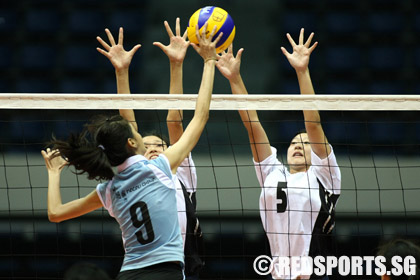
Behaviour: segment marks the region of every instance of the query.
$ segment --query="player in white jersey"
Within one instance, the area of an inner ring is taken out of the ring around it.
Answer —
[[[149,161],[144,156],[146,149],[142,138],[133,125],[120,116],[100,117],[93,121],[79,134],[71,134],[67,142],[53,139],[50,144],[54,146],[54,150],[49,149],[42,151],[49,177],[48,190],[48,215],[51,222],[59,222],[78,217],[104,206],[120,225],[125,252],[124,261],[117,279],[125,280],[132,279],[183,279],[183,249],[176,211],[175,187],[170,170],[176,169],[188,155],[196,144],[208,119],[216,60],[216,44],[220,39],[220,35],[212,42],[215,29],[206,38],[206,23],[201,37],[197,27],[196,34],[199,39],[199,45],[192,45],[204,61],[203,76],[193,117],[179,141],[167,149],[157,158]],[[84,197],[63,204],[61,200],[60,183],[61,169],[67,165],[72,165],[81,173],[87,173],[89,179],[101,179],[109,181],[98,185],[96,189]],[[106,29],[111,46],[100,40],[105,50],[99,51],[107,56],[112,46],[116,45],[108,29]],[[134,54],[139,45],[132,49],[129,53]],[[118,172],[114,175],[113,166],[117,167]],[[122,36],[117,43],[122,46]]]
[[[323,132],[318,111],[303,111],[306,131],[298,134],[293,138],[287,152],[287,164],[281,163],[277,158],[277,149],[271,147],[267,136],[260,122],[256,111],[239,111],[240,115],[244,125],[247,129],[258,180],[261,187],[260,206],[261,219],[269,241],[274,264],[278,263],[278,257],[329,255],[332,243],[330,234],[334,226],[334,220],[335,206],[341,189],[341,177],[334,153]],[[302,28],[297,45],[288,33],[287,36],[293,48],[293,54],[288,53],[283,47],[282,50],[292,67],[296,70],[301,94],[315,94],[308,70],[309,58],[317,43],[310,46],[313,32],[304,43],[304,31]],[[217,65],[219,71],[229,80],[233,94],[248,94],[240,74],[240,66],[243,49],[239,49],[236,58],[233,54],[233,48],[231,45],[227,52],[222,53]],[[303,279],[309,279],[310,275],[293,275],[290,270],[285,272],[277,271],[275,265],[271,275],[275,279],[295,279],[299,276]]]
[[[195,195],[197,183],[196,169],[190,153],[177,169],[172,170],[176,191],[178,218],[184,245],[185,259],[185,274],[188,280],[190,276],[198,280],[198,275],[203,263],[199,256],[199,252],[202,245],[202,235],[198,220],[196,216],[196,204]],[[170,62],[170,94],[183,94],[182,74],[183,74],[182,68],[187,49],[190,44],[186,40],[187,34],[185,31],[183,36],[180,35],[180,21],[177,17],[176,22],[175,36],[168,24],[165,20],[164,24],[170,40],[170,44],[166,46],[159,42],[153,43],[163,50],[168,57]],[[156,158],[168,148],[168,143],[174,144],[179,140],[183,133],[182,116],[182,110],[168,110],[167,123],[170,141],[165,140],[161,134],[155,131],[143,135],[144,144],[146,149],[145,157],[150,160]],[[125,51],[122,45],[111,46],[107,57],[113,65],[116,71],[117,87],[118,94],[130,94],[128,71],[133,55],[129,52]],[[130,109],[120,109],[120,115],[127,120],[137,129],[138,127],[136,120],[134,111]],[[120,38],[123,39],[122,29],[120,31]],[[110,40],[114,39],[110,33]]]

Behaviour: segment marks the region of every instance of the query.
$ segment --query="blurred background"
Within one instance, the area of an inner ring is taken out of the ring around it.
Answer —
[[[152,93],[167,93],[169,75],[167,57],[151,43],[158,40],[166,44],[168,40],[162,21],[167,20],[173,28],[176,17],[180,17],[182,29],[186,28],[190,15],[202,6],[215,5],[222,7],[231,14],[237,26],[237,32],[234,43],[235,49],[245,48],[242,71],[250,93],[296,93],[297,89],[295,76],[280,50],[280,45],[290,49],[285,35],[288,31],[296,39],[301,26],[308,32],[315,32],[315,39],[320,45],[314,54],[310,65],[317,92],[321,93],[386,94],[414,94],[420,91],[419,75],[420,57],[419,37],[420,27],[419,2],[414,0],[333,0],[310,1],[306,0],[263,1],[237,0],[203,1],[184,0],[175,2],[168,0],[151,1],[145,0],[100,1],[92,0],[57,1],[41,0],[34,1],[26,0],[13,1],[5,0],[1,3],[0,32],[1,36],[0,61],[1,71],[0,92],[60,92],[64,93],[91,92],[115,92],[113,68],[104,56],[98,54],[96,36],[105,37],[104,27],[109,28],[115,35],[121,25],[125,30],[125,45],[127,49],[141,42],[142,47],[135,57],[131,69],[131,84],[133,92]],[[185,62],[185,93],[196,93],[201,79],[201,60],[191,47]],[[215,93],[229,93],[226,81],[218,75],[215,85]]]
[[[115,36],[120,26],[124,27],[124,44],[127,50],[139,43],[143,45],[134,57],[130,70],[130,84],[133,93],[167,93],[169,86],[169,63],[163,52],[151,44],[157,40],[167,45],[168,37],[163,25],[165,19],[174,27],[176,17],[180,17],[182,31],[186,28],[189,17],[199,8],[209,5],[222,7],[229,12],[236,24],[235,49],[244,48],[241,71],[250,94],[295,94],[299,92],[295,73],[281,52],[280,46],[290,49],[285,33],[296,39],[302,26],[307,34],[314,32],[319,45],[311,57],[310,69],[316,92],[320,94],[420,94],[420,2],[413,0],[260,0],[179,1],[163,0],[61,0],[1,0],[0,5],[0,93],[116,93],[114,69],[107,59],[96,51],[96,36],[106,37],[104,29],[108,27]],[[46,215],[46,173],[39,151],[52,134],[65,138],[69,131],[80,129],[83,123],[99,111],[53,110],[0,110],[0,279],[59,279],[67,267],[80,260],[96,263],[114,277],[120,268],[123,254],[119,226],[103,211],[57,225],[49,222]],[[420,116],[418,112],[335,112],[321,112],[325,131],[336,152],[343,175],[343,192],[337,207],[336,255],[373,255],[381,240],[397,236],[417,239],[420,235],[419,216],[420,146]],[[252,261],[261,254],[269,255],[269,249],[259,216],[258,200],[260,190],[254,174],[247,137],[236,112],[211,112],[210,121],[194,153],[199,175],[198,212],[205,236],[206,266],[202,273],[202,279],[263,279],[252,270]],[[273,145],[279,149],[279,159],[283,158],[291,138],[303,125],[301,111],[277,112],[260,112],[260,117]],[[202,60],[191,47],[184,62],[184,93],[197,93],[201,80]],[[63,180],[63,200],[76,198],[91,191],[95,184],[66,170]],[[165,132],[165,112],[152,110],[136,112],[142,130],[158,129]],[[216,71],[214,94],[229,94],[230,90],[228,82]],[[186,124],[193,114],[185,112]]]
[[[127,0],[117,1],[103,0],[71,1],[25,0],[14,1],[4,0],[0,4],[0,92],[27,93],[116,93],[114,69],[108,60],[95,50],[99,45],[95,36],[106,37],[104,28],[109,27],[115,37],[120,26],[125,28],[124,46],[128,49],[141,42],[142,46],[135,56],[130,69],[131,89],[133,93],[167,93],[169,86],[169,64],[167,58],[160,49],[151,44],[156,40],[168,44],[168,38],[162,22],[167,19],[173,29],[176,17],[181,18],[181,26],[184,31],[190,15],[199,8],[206,5],[218,5],[226,9],[232,16],[237,26],[236,36],[234,41],[235,51],[241,47],[245,48],[241,71],[248,90],[251,94],[289,94],[298,93],[298,86],[295,73],[279,49],[282,45],[291,50],[285,35],[288,31],[296,39],[302,26],[307,34],[314,32],[319,45],[311,58],[310,69],[316,92],[320,94],[418,94],[420,90],[420,10],[418,1],[376,0],[363,1],[353,0],[298,0],[272,1],[264,0],[259,2],[243,0],[205,1],[144,1]],[[197,93],[201,79],[202,60],[191,47],[184,62],[184,93]],[[230,93],[229,83],[216,71],[214,93]],[[17,118],[18,114],[3,111],[2,118]],[[416,120],[417,114],[404,114],[403,118]],[[418,133],[406,132],[409,137],[419,137]],[[392,130],[393,135],[403,135],[402,131]],[[375,132],[372,137],[381,138]],[[341,132],[332,132],[339,137]],[[355,114],[361,119],[363,114]]]

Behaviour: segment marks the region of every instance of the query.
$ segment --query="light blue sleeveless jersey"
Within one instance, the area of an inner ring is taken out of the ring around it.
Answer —
[[[97,192],[104,206],[112,216],[116,219],[120,226],[125,251],[125,255],[121,271],[143,268],[158,263],[176,261],[182,263],[184,258],[182,240],[178,221],[175,189],[168,159],[163,154],[151,161],[140,155],[133,156],[127,159],[122,165],[118,166],[118,172],[111,181],[97,185]]]

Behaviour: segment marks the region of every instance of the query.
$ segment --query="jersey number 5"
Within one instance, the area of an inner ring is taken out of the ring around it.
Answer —
[[[143,232],[139,230],[139,231],[136,232],[137,239],[140,244],[144,245],[149,243],[153,241],[155,236],[154,235],[153,227],[151,221],[146,203],[142,201],[139,201],[131,206],[130,209],[131,219],[134,227],[138,228],[144,225],[144,226],[146,233],[146,238],[143,237]],[[140,209],[142,220],[139,220],[137,214],[137,209]]]
[[[287,203],[287,199],[286,192],[282,189],[286,189],[287,187],[287,183],[285,182],[278,182],[277,189],[277,199],[280,200],[281,200],[281,202],[277,204],[277,213],[282,213],[286,211]]]

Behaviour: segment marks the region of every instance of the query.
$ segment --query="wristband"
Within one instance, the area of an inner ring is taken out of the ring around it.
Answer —
[[[207,61],[213,60],[217,61],[217,59],[215,58],[207,58],[209,59],[205,59],[204,63],[209,62]]]

